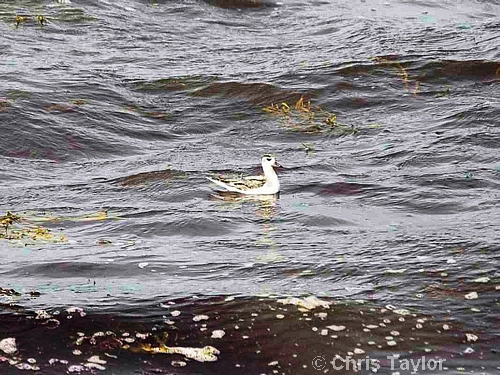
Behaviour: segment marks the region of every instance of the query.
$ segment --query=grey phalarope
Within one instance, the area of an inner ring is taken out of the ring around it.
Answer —
[[[239,179],[228,179],[219,177],[218,179],[207,177],[208,180],[221,187],[231,192],[247,195],[272,195],[277,194],[280,190],[280,183],[277,175],[273,167],[280,167],[273,156],[267,154],[262,156],[262,165],[264,176],[250,176]]]

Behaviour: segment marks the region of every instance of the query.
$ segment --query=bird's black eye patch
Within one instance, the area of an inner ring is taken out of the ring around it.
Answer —
[[[268,157],[268,158],[265,159],[269,162],[273,161],[272,160],[272,159]]]

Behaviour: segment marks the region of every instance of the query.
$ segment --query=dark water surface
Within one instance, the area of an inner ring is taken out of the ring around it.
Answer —
[[[321,355],[328,362],[336,356],[379,360],[378,374],[412,373],[389,362],[387,355],[399,354],[401,359],[424,356],[446,360],[443,370],[422,369],[417,373],[492,374],[500,373],[500,3],[496,1],[268,1],[252,0],[168,1],[125,1],[77,0],[66,2],[7,0],[0,3],[0,216],[9,211],[23,218],[0,230],[0,374],[37,373],[184,374],[283,374],[354,373],[348,369],[336,370],[329,364],[317,371],[312,360]],[[246,200],[216,194],[205,175],[259,173],[260,156],[272,152],[284,167],[278,170],[282,188],[278,199]],[[150,353],[157,348],[199,348],[214,347],[208,363],[176,353]],[[16,353],[3,350],[9,339],[16,338]],[[224,330],[223,338],[212,338],[212,331]],[[372,373],[373,365],[358,372]],[[306,296],[319,304],[307,305]]]

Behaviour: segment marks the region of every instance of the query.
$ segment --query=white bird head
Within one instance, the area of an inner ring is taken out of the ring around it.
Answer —
[[[266,167],[280,167],[282,166],[278,163],[276,161],[275,157],[269,154],[266,154],[262,156],[262,165],[263,169],[266,169]]]

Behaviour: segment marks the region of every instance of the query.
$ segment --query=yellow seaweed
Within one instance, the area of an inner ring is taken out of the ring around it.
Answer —
[[[4,239],[26,245],[26,241],[38,243],[63,243],[68,241],[68,237],[62,234],[54,235],[49,229],[39,226],[30,227],[26,226],[21,228],[12,229],[8,232],[8,227],[21,221],[26,222],[26,218],[20,216],[7,211],[5,216],[0,217],[0,225],[5,227],[5,234],[0,233],[0,239]]]
[[[272,115],[281,117],[286,129],[300,132],[308,134],[318,134],[329,131],[334,132],[340,135],[345,134],[354,134],[359,131],[352,127],[348,127],[342,124],[338,123],[336,115],[323,110],[318,106],[313,106],[310,101],[305,102],[302,96],[292,108],[288,103],[282,102],[280,105],[272,103],[272,104],[261,109]]]
[[[399,61],[394,61],[386,58],[380,57],[375,57],[371,59],[378,63],[383,63],[387,65],[395,65],[398,71],[397,75],[402,79],[404,85],[405,91],[410,91],[410,78],[408,73],[406,69],[402,65]],[[420,82],[417,80],[415,80],[415,87],[412,91],[415,98],[420,91]]]
[[[20,221],[21,219],[21,217],[17,215],[13,214],[9,211],[7,211],[6,215],[1,217],[0,218],[0,225],[4,227],[5,227],[5,236],[7,236],[8,231],[8,227],[16,222]]]
[[[47,222],[58,223],[66,221],[77,222],[88,222],[108,220],[116,220],[121,219],[117,216],[109,215],[109,210],[102,210],[104,211],[99,211],[95,213],[88,214],[81,216],[66,217],[48,216],[42,216],[44,217],[36,216],[26,216],[25,219],[31,222]]]

